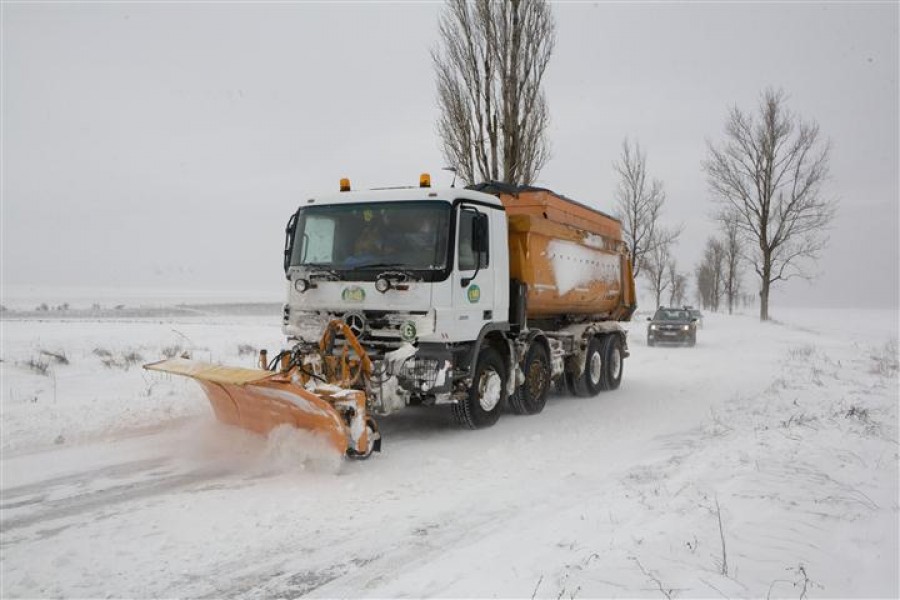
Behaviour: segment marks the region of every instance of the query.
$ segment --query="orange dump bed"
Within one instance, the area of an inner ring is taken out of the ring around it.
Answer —
[[[547,190],[536,188],[519,188],[515,190],[493,190],[506,208],[509,226],[510,276],[527,284],[526,312],[530,318],[545,318],[560,315],[581,315],[599,319],[628,320],[636,306],[633,276],[626,246],[622,240],[621,223],[610,216]]]

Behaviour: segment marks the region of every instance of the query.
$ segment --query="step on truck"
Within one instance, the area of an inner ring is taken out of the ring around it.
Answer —
[[[551,388],[586,397],[619,388],[628,351],[626,331],[619,322],[629,320],[636,307],[632,267],[617,219],[546,189],[489,182],[462,188],[432,189],[428,175],[423,173],[418,187],[353,191],[345,178],[338,193],[313,197],[301,203],[287,223],[283,265],[288,283],[282,323],[287,345],[272,358],[262,350],[258,369],[212,365],[181,357],[147,365],[147,369],[191,376],[202,385],[219,420],[265,435],[284,424],[317,432],[339,451],[353,458],[365,458],[382,445],[376,419],[413,405],[449,405],[462,426],[481,429],[495,424],[504,408],[523,416],[542,412]]]

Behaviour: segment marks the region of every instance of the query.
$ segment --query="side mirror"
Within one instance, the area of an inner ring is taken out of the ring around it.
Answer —
[[[651,317],[647,317],[646,319],[647,321],[651,321],[652,319]]]
[[[288,280],[290,279],[288,272],[292,253],[295,233],[299,212],[299,208],[290,218],[285,228],[284,263],[284,267],[285,275]]]

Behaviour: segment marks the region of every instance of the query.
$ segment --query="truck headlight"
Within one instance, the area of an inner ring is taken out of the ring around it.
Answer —
[[[303,293],[309,290],[310,288],[315,287],[310,281],[306,279],[301,278],[294,281],[294,286],[295,290],[300,293]]]
[[[378,277],[375,281],[375,287],[378,292],[382,293],[386,293],[391,287],[391,282],[385,277]]]

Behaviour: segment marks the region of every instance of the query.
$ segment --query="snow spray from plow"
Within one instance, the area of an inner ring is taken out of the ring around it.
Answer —
[[[219,421],[265,436],[279,426],[286,425],[319,434],[337,451],[353,458],[367,458],[375,451],[380,451],[380,435],[374,421],[367,412],[365,391],[353,388],[371,376],[372,364],[356,337],[344,322],[330,321],[318,345],[296,346],[291,350],[282,352],[268,365],[264,350],[260,357],[260,369],[220,366],[184,358],[175,358],[145,365],[144,369],[191,377],[201,385]],[[339,354],[335,354],[335,337],[340,334],[346,339]]]

